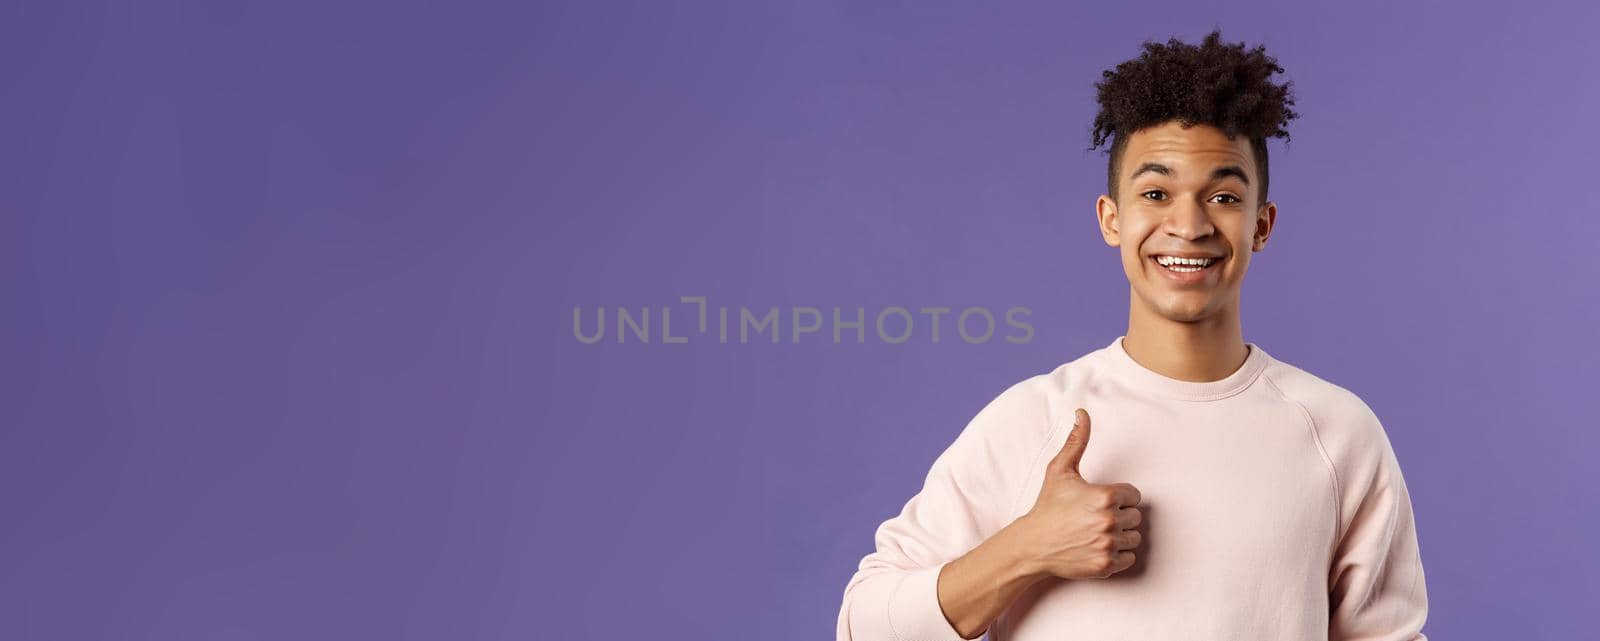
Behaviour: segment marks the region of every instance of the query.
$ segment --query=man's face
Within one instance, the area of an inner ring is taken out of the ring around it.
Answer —
[[[1150,312],[1173,321],[1193,323],[1225,312],[1237,315],[1240,288],[1252,253],[1263,248],[1275,220],[1276,204],[1256,202],[1260,177],[1248,138],[1241,135],[1230,142],[1220,129],[1202,124],[1185,129],[1175,120],[1131,134],[1118,167],[1119,203],[1102,194],[1095,206],[1106,243],[1119,248],[1124,270],[1134,294],[1135,313]],[[1164,257],[1205,257],[1211,262],[1202,268],[1181,264],[1163,265]]]

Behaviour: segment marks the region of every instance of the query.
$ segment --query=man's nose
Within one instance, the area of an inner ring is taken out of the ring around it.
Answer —
[[[1168,217],[1164,220],[1164,228],[1168,234],[1189,240],[1199,239],[1208,236],[1216,230],[1204,205],[1191,200],[1181,206],[1170,208]]]

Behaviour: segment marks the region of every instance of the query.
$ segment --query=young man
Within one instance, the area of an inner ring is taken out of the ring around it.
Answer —
[[[1288,86],[1267,81],[1280,67],[1259,48],[1223,44],[1215,31],[1199,45],[1145,43],[1142,57],[1121,64],[1100,83],[1094,147],[1113,136],[1106,194],[1096,201],[1099,231],[1119,253],[1131,286],[1128,330],[1109,345],[1005,390],[976,416],[931,466],[922,489],[876,531],[876,545],[847,584],[836,628],[839,641],[956,641],[988,634],[995,641],[1146,639],[1422,641],[1428,598],[1407,487],[1384,429],[1370,408],[1352,392],[1277,359],[1242,338],[1238,296],[1252,253],[1264,249],[1275,222],[1276,206],[1267,200],[1267,137],[1288,137],[1282,126],[1295,117]]]

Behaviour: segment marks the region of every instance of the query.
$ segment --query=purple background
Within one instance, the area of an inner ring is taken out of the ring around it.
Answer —
[[[822,3],[701,5],[403,2],[0,3],[0,637],[12,639],[829,639],[844,587],[878,525],[918,489],[929,464],[983,405],[1010,384],[1105,345],[1126,330],[1127,285],[1115,252],[1096,234],[1092,202],[1104,189],[1105,155],[1086,151],[1095,80],[1147,38],[1197,40],[1213,25],[1278,57],[1299,98],[1292,142],[1272,141],[1272,197],[1281,207],[1273,243],[1253,260],[1244,296],[1245,339],[1363,396],[1387,426],[1415,503],[1432,607],[1426,632],[1436,639],[1569,638],[1591,634],[1596,570],[1596,242],[1600,235],[1595,156],[1600,108],[1594,9],[1522,2],[1509,9],[1426,8],[1398,2],[1293,9],[1244,3],[1079,4]],[[1030,306],[1036,335],[1028,344],[943,342],[750,344],[580,344],[571,333],[573,307],[671,305],[689,294],[734,307]]]

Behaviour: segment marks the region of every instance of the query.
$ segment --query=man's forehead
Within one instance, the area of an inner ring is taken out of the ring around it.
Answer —
[[[1147,162],[1162,164],[1181,176],[1186,166],[1194,165],[1189,169],[1209,173],[1211,167],[1234,164],[1253,169],[1253,158],[1247,137],[1239,136],[1230,141],[1219,129],[1206,125],[1196,125],[1185,129],[1176,124],[1169,124],[1134,132],[1125,151],[1128,161],[1123,164],[1131,172]]]

